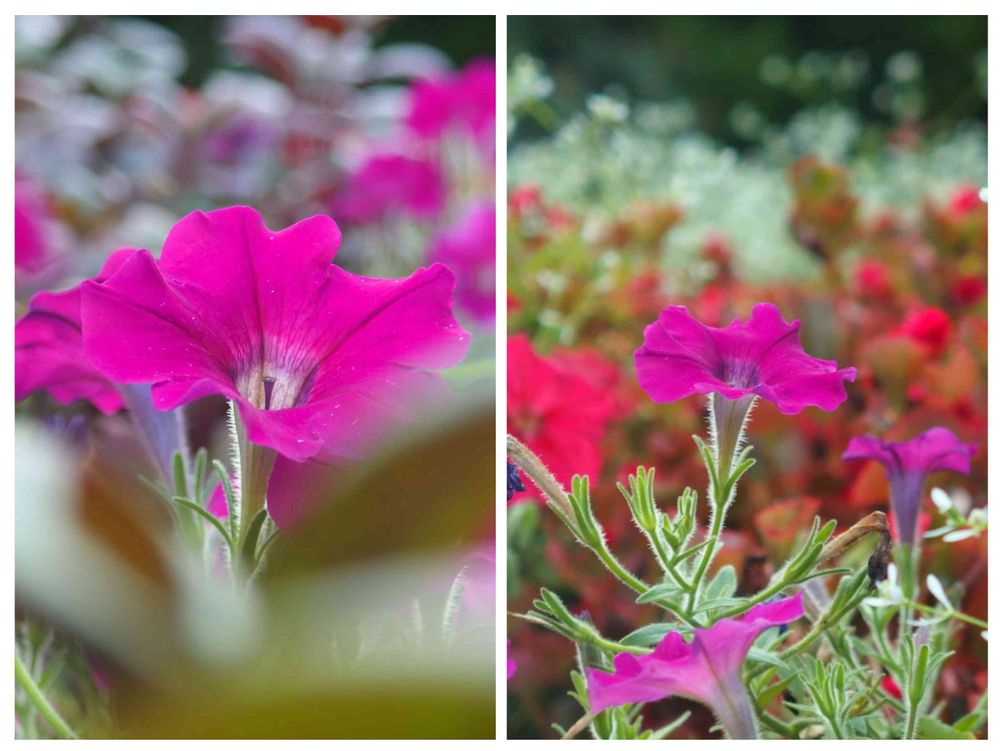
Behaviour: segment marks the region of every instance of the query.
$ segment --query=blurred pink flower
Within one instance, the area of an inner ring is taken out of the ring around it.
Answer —
[[[438,138],[453,130],[464,130],[485,147],[492,146],[496,115],[496,73],[495,62],[490,59],[478,59],[469,63],[463,70],[415,82],[411,88],[411,101],[407,123],[412,131],[426,138]]]
[[[270,448],[296,463],[314,457],[329,461],[363,456],[373,440],[445,388],[435,371],[459,363],[465,355],[469,338],[455,320],[451,307],[453,275],[440,263],[420,270],[405,279],[377,279],[354,276],[331,263],[340,242],[340,231],[330,217],[314,216],[277,233],[267,229],[260,215],[249,207],[234,207],[206,213],[194,212],[177,223],[168,235],[158,263],[147,250],[137,252],[102,284],[84,282],[82,311],[85,351],[106,376],[120,383],[153,383],[152,397],[157,409],[168,410],[211,394],[221,394],[236,404],[250,442]],[[280,525],[281,510],[272,509],[272,515]]]
[[[515,675],[517,668],[516,662],[510,655],[510,650],[511,640],[507,638],[507,655],[508,653],[507,662],[507,680],[509,680]]]
[[[644,655],[618,654],[614,659],[614,673],[588,668],[588,691],[591,711],[595,713],[614,706],[655,701],[676,695],[702,702],[712,709],[731,738],[756,738],[756,715],[742,679],[742,665],[752,644],[768,628],[793,622],[803,615],[802,592],[793,597],[757,605],[740,617],[724,619],[705,629],[695,629],[693,640],[688,644],[677,631],[668,632],[651,654]]]
[[[495,296],[495,282],[496,208],[491,204],[481,204],[472,207],[455,225],[443,231],[436,240],[429,255],[429,260],[445,264],[455,273],[457,281],[456,303],[483,327],[491,327],[495,320],[496,301]]]
[[[773,402],[783,414],[797,414],[807,406],[816,406],[826,411],[833,410],[846,400],[844,381],[853,381],[856,375],[855,368],[838,369],[836,362],[812,357],[804,353],[798,336],[799,322],[786,323],[777,307],[769,302],[755,305],[750,318],[745,323],[736,318],[725,328],[709,327],[696,320],[684,306],[670,306],[662,311],[658,320],[645,328],[643,345],[635,351],[635,360],[638,382],[655,402],[672,402],[694,394],[717,393],[728,399],[735,400],[756,395]]]
[[[888,442],[873,436],[853,437],[841,458],[848,460],[874,459],[885,467],[890,482],[890,499],[899,541],[907,545],[914,544],[925,479],[929,474],[940,471],[950,471],[968,475],[971,470],[971,458],[976,449],[975,445],[962,443],[950,429],[935,426],[907,442]]]
[[[344,187],[331,202],[330,211],[341,220],[356,223],[376,222],[388,215],[399,214],[421,219],[434,219],[441,213],[445,204],[446,188],[443,175],[437,165],[429,161],[401,155],[373,155],[349,176]]]
[[[963,217],[969,214],[984,204],[980,196],[980,191],[978,187],[974,185],[964,185],[955,189],[951,195],[948,203],[949,209],[953,214],[959,217]]]
[[[112,382],[101,373],[85,354],[81,326],[81,285],[60,292],[40,292],[31,297],[27,314],[15,324],[15,400],[19,400],[39,390],[46,390],[58,403],[67,404],[85,398],[107,415],[116,412],[124,406],[122,395]],[[124,248],[111,255],[95,279],[100,283],[112,274],[137,251]]]
[[[32,182],[22,177],[15,177],[14,233],[14,261],[16,270],[30,274],[36,274],[44,270],[53,261],[54,257],[50,225],[51,219],[44,197]]]

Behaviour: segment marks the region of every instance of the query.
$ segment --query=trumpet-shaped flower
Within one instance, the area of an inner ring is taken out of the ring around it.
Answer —
[[[871,436],[853,437],[842,457],[849,460],[870,459],[878,461],[885,467],[890,485],[890,500],[895,519],[899,542],[911,546],[915,541],[919,511],[926,477],[933,472],[950,471],[968,475],[971,469],[971,458],[976,449],[975,445],[962,443],[956,435],[947,428],[935,427],[908,441],[890,442]]]
[[[79,285],[61,292],[40,292],[31,297],[27,314],[15,324],[15,399],[19,400],[39,390],[46,390],[58,403],[67,404],[85,398],[104,413],[111,414],[123,408],[123,397],[115,385],[85,356],[81,326],[81,289]],[[111,255],[94,281],[101,282],[111,275],[137,251],[125,248]]]
[[[687,643],[677,631],[668,632],[651,654],[644,655],[620,654],[614,658],[614,673],[588,669],[588,690],[591,712],[597,712],[619,705],[656,701],[675,695],[689,698],[710,706],[731,738],[756,738],[756,717],[742,678],[742,667],[749,649],[762,632],[769,628],[793,622],[803,615],[802,592],[793,597],[757,605],[741,617],[724,619],[705,629],[695,629],[693,641]]]
[[[855,368],[838,369],[836,362],[812,357],[804,352],[799,339],[799,322],[786,323],[776,305],[760,302],[745,323],[736,319],[725,328],[710,327],[699,322],[682,306],[671,306],[662,311],[658,320],[645,328],[643,345],[635,351],[638,382],[655,402],[672,402],[691,395],[717,393],[731,401],[758,396],[773,402],[783,414],[796,414],[809,405],[831,412],[847,399],[844,381],[853,381],[856,375]]]
[[[331,263],[340,241],[340,232],[330,217],[314,216],[277,233],[267,228],[258,212],[244,206],[185,216],[169,233],[158,263],[148,251],[138,251],[102,284],[84,282],[82,308],[85,351],[106,376],[120,383],[152,383],[152,398],[158,409],[167,410],[211,394],[220,394],[236,403],[248,439],[299,463],[311,457],[352,458],[363,454],[371,439],[443,385],[432,371],[454,365],[464,357],[469,337],[455,321],[451,307],[453,276],[441,264],[418,270],[404,280],[356,277]]]

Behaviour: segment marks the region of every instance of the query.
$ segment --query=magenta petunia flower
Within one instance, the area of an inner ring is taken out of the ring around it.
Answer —
[[[666,307],[657,320],[645,328],[643,345],[635,351],[638,382],[655,402],[671,402],[695,394],[717,393],[732,400],[758,396],[773,402],[783,414],[796,414],[809,405],[831,412],[847,399],[844,381],[854,381],[856,368],[838,369],[836,362],[812,357],[803,351],[799,338],[799,322],[786,323],[776,305],[761,302],[755,306],[747,322],[736,319],[726,328],[709,327],[699,322],[682,306]]]
[[[432,372],[461,362],[470,339],[456,321],[450,307],[454,280],[450,270],[439,264],[420,269],[405,279],[378,279],[355,276],[332,264],[341,236],[330,217],[314,216],[277,233],[267,228],[259,214],[249,207],[234,207],[206,213],[194,212],[177,223],[168,235],[158,263],[147,251],[138,251],[102,284],[84,283],[82,310],[85,351],[106,376],[120,383],[152,383],[152,398],[158,409],[167,410],[211,394],[220,394],[236,403],[248,440],[298,462],[314,457],[330,460],[361,457],[386,428],[443,389],[440,377]]]
[[[491,145],[496,119],[496,69],[494,60],[481,59],[470,62],[463,70],[416,82],[411,86],[411,101],[407,124],[413,132],[426,138],[437,138],[452,130],[466,130],[485,147]]]
[[[432,248],[429,258],[433,261],[444,263],[456,274],[457,286],[456,300],[460,307],[482,326],[492,326],[496,313],[495,281],[496,209],[492,204],[481,204],[473,207],[452,227],[447,229],[439,235]]]
[[[925,479],[929,474],[940,471],[950,471],[968,475],[971,470],[971,458],[977,449],[975,445],[962,443],[950,429],[936,426],[908,441],[890,442],[871,436],[852,438],[842,458],[850,460],[871,459],[878,461],[885,467],[890,483],[890,501],[895,518],[899,542],[910,546],[915,542],[918,518]]]
[[[757,605],[738,618],[723,619],[707,629],[695,629],[693,640],[688,644],[677,631],[668,632],[651,654],[644,655],[620,654],[614,658],[614,673],[588,668],[588,691],[591,711],[595,713],[614,706],[657,701],[675,695],[689,698],[705,704],[712,709],[731,738],[756,738],[756,717],[742,678],[743,663],[752,644],[768,628],[793,622],[803,615],[802,592],[793,597]]]
[[[31,297],[27,314],[15,324],[15,399],[19,400],[39,390],[47,391],[60,404],[68,404],[81,399],[88,400],[107,415],[116,412],[124,406],[122,395],[116,387],[84,354],[81,326],[81,285],[60,292],[40,292]],[[110,256],[95,280],[101,282],[113,273],[137,251],[123,248]]]
[[[331,211],[343,220],[355,223],[377,222],[391,213],[421,219],[434,219],[444,210],[446,192],[445,180],[439,168],[433,162],[401,155],[387,154],[371,157],[349,176],[343,189],[331,202]]]

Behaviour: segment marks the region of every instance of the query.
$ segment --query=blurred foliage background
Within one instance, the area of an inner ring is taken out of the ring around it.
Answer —
[[[682,98],[692,103],[700,128],[712,137],[743,147],[750,142],[733,123],[733,109],[748,104],[770,121],[786,121],[805,105],[832,102],[853,105],[868,122],[890,125],[895,121],[890,83],[881,80],[886,73],[892,81],[920,80],[920,98],[904,105],[935,113],[930,125],[941,130],[969,118],[985,123],[986,18],[977,16],[835,17],[802,16],[524,17],[511,16],[508,20],[509,60],[526,53],[543,61],[554,83],[551,105],[560,118],[576,111],[593,92],[620,93],[637,99],[662,100]],[[536,125],[518,136],[525,139],[541,131]]]
[[[459,66],[475,58],[487,54],[492,55],[495,47],[495,20],[493,16],[409,16],[384,19],[373,31],[373,46],[377,48],[399,43],[415,43],[432,44]],[[205,82],[214,70],[226,65],[226,52],[220,41],[222,16],[139,16],[173,31],[182,41],[187,54],[188,64],[180,80],[187,86],[197,86]],[[330,25],[329,17],[314,17]]]

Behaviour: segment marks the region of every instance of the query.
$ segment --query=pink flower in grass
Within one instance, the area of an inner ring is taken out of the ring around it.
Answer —
[[[766,629],[795,621],[803,615],[802,592],[796,596],[755,606],[742,616],[722,620],[707,629],[695,629],[693,641],[687,643],[677,631],[668,632],[651,654],[644,655],[620,654],[614,658],[614,673],[588,668],[588,691],[591,711],[596,712],[615,706],[657,701],[675,695],[689,698],[705,704],[712,709],[731,738],[756,738],[756,717],[742,678],[743,663],[752,644]]]
[[[636,350],[635,359],[638,381],[655,402],[672,402],[694,394],[717,393],[728,399],[735,400],[758,396],[773,402],[783,414],[796,414],[809,405],[828,411],[833,410],[846,400],[844,381],[853,381],[856,375],[855,368],[838,369],[836,362],[812,357],[805,353],[799,340],[799,322],[786,323],[776,305],[760,302],[745,323],[736,319],[725,328],[707,326],[698,321],[682,306],[667,307],[661,313],[658,320],[645,328],[643,345]]]
[[[68,404],[81,399],[88,400],[102,412],[109,414],[116,412],[124,406],[122,395],[116,387],[85,355],[81,327],[81,285],[60,292],[40,292],[31,297],[27,314],[15,324],[15,399],[19,400],[39,390],[47,391],[58,403]],[[95,280],[101,282],[111,275],[137,251],[126,249],[111,254]]]
[[[878,461],[885,467],[890,482],[890,499],[899,540],[902,544],[911,545],[915,542],[919,514],[925,480],[929,474],[940,471],[950,471],[968,475],[971,470],[971,458],[976,449],[975,445],[962,443],[950,429],[935,426],[907,442],[888,442],[873,436],[853,437],[842,457],[849,460],[870,459]]]
[[[312,458],[328,462],[361,457],[389,426],[414,414],[444,389],[443,380],[432,371],[452,366],[464,359],[469,335],[456,323],[451,307],[453,276],[442,264],[420,269],[405,279],[375,279],[352,275],[331,263],[340,242],[340,231],[328,216],[314,216],[277,233],[267,228],[259,214],[249,207],[234,207],[206,213],[194,212],[177,223],[168,235],[158,263],[146,250],[135,253],[104,284],[84,283],[82,312],[85,351],[112,381],[150,383],[155,406],[164,411],[215,393],[234,401],[249,440],[297,463]],[[267,505],[277,523],[295,513],[295,508],[274,506],[270,498]]]
[[[495,319],[495,273],[496,209],[492,204],[483,204],[472,207],[459,222],[439,235],[430,253],[430,260],[445,263],[456,275],[458,284],[456,298],[458,305],[483,326],[492,326]]]
[[[484,146],[490,147],[495,126],[496,112],[496,69],[494,60],[481,59],[470,62],[463,70],[416,82],[411,86],[411,101],[407,124],[412,131],[421,136],[428,138],[440,137],[450,130],[465,130]]]
[[[441,170],[432,162],[400,155],[377,155],[369,158],[348,179],[344,188],[331,202],[331,211],[346,222],[369,223],[378,221],[389,214],[400,214],[419,219],[433,219],[441,213],[445,205],[446,187]]]

